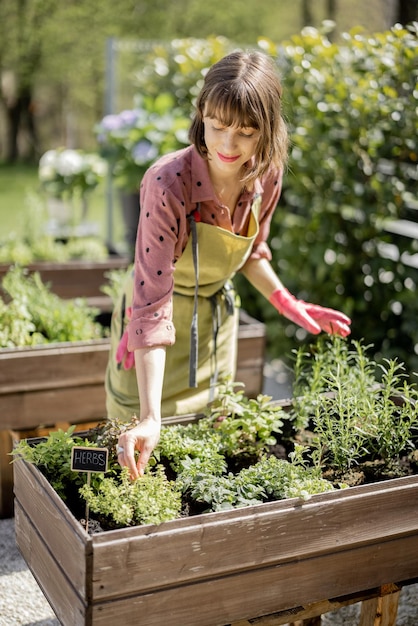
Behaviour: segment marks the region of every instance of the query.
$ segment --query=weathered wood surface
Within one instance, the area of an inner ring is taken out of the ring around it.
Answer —
[[[235,622],[229,626],[321,626],[321,615],[333,611],[338,610],[345,606],[361,602],[362,620],[358,626],[395,626],[398,603],[402,585],[391,583],[375,588],[329,600],[325,600],[301,607],[297,607],[269,615]]]
[[[220,626],[309,605],[328,598],[354,594],[386,583],[391,580],[405,581],[418,576],[418,520],[416,514],[418,491],[418,477],[409,477],[312,497],[308,502],[289,500],[236,510],[177,520],[160,525],[129,528],[87,536],[81,527],[75,531],[76,521],[37,469],[19,460],[16,465],[15,490],[18,506],[34,526],[34,534],[42,538],[37,547],[38,551],[51,553],[59,566],[74,573],[87,553],[91,555],[91,572],[85,567],[86,579],[73,585],[86,607],[85,625],[107,626],[116,621],[120,624],[140,623],[145,626],[196,626],[196,615],[200,626]],[[59,598],[51,598],[39,564],[45,557],[30,552],[28,565],[34,571],[54,609],[60,614]],[[29,553],[18,526],[17,541]],[[51,533],[51,523],[58,528]],[[73,546],[70,538],[76,534]]]
[[[57,344],[17,349],[0,349],[0,429],[19,429],[32,428],[42,424],[53,424],[59,421],[74,420],[75,423],[93,419],[101,419],[105,414],[105,401],[104,380],[109,351],[109,339]]]
[[[382,593],[362,604],[360,618],[359,626],[395,626],[397,616],[400,592],[396,585],[385,585],[386,589],[382,589]]]
[[[61,623],[76,626],[81,626],[92,622],[90,616],[91,608],[83,602],[75,586],[78,576],[73,581],[70,577],[73,569],[70,564],[68,569],[61,567],[54,555],[44,548],[43,538],[39,536],[33,523],[17,503],[15,509],[15,523],[16,531],[21,539],[18,547],[33,573],[35,578],[49,601]],[[68,545],[68,560],[70,560],[74,551],[74,545]],[[82,572],[85,568],[85,564],[81,563]]]
[[[84,298],[103,298],[104,295],[101,289],[103,285],[108,283],[107,272],[115,270],[120,270],[127,269],[129,265],[129,259],[122,257],[109,257],[107,260],[97,262],[78,260],[70,261],[62,263],[50,262],[38,262],[29,264],[27,268],[29,272],[39,272],[44,283],[48,283],[52,291],[62,298],[66,299],[83,297]],[[10,264],[0,264],[0,284],[5,274],[10,270]]]
[[[240,322],[238,334],[237,366],[236,381],[244,383],[246,395],[250,397],[255,397],[262,392],[266,342],[266,328],[264,324],[254,319],[241,309],[240,314]]]
[[[12,436],[10,431],[16,431],[48,426],[52,429],[59,423],[74,424],[103,419],[106,414],[104,380],[109,351],[109,339],[85,342],[64,343],[20,349],[0,349],[0,450],[0,517],[4,518],[13,516],[13,476],[9,454],[12,449]]]
[[[0,429],[24,429],[73,419],[77,423],[95,418],[100,419],[105,415],[105,402],[104,381],[109,352],[109,339],[91,341],[55,344],[25,348],[0,350]],[[265,326],[242,312],[238,338],[237,380],[245,383],[247,395],[256,395],[262,391],[264,355]]]

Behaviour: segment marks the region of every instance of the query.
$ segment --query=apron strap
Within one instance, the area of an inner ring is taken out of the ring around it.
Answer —
[[[198,241],[195,217],[193,211],[189,216],[192,239],[192,252],[195,277],[194,303],[190,335],[190,354],[189,377],[189,387],[193,388],[197,388],[198,341],[198,301],[199,279]],[[199,211],[199,203],[195,211]]]
[[[121,318],[121,327],[119,341],[121,341],[124,333],[125,328],[124,327],[125,314],[126,302],[126,295],[127,294],[123,293],[121,304],[120,314]],[[120,370],[122,366],[122,362],[118,362],[117,365],[117,369]]]
[[[209,298],[212,309],[212,323],[213,349],[212,357],[213,363],[212,373],[210,381],[210,390],[209,401],[214,400],[215,387],[218,381],[217,339],[221,323],[221,313],[220,298],[223,297],[227,314],[232,316],[234,313],[235,305],[234,290],[231,282],[227,281],[221,289]]]

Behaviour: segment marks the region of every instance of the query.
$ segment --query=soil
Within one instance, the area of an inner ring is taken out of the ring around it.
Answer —
[[[398,462],[389,464],[381,460],[366,461],[357,465],[346,472],[339,472],[334,469],[325,469],[322,476],[337,486],[343,483],[349,487],[356,486],[389,480],[406,476],[414,475],[418,473],[418,451],[415,451],[409,455],[402,457]]]

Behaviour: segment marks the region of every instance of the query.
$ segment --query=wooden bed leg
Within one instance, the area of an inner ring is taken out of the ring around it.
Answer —
[[[400,592],[399,590],[392,593],[368,600],[362,602],[359,626],[395,626],[397,615]]]

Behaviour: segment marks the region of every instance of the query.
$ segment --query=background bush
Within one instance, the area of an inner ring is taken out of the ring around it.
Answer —
[[[353,337],[374,344],[375,355],[398,356],[411,370],[418,371],[418,337],[416,287],[418,275],[418,244],[416,238],[396,235],[390,221],[402,219],[414,220],[418,205],[418,144],[417,33],[398,26],[387,32],[368,36],[356,31],[346,34],[343,45],[332,44],[324,33],[309,27],[279,48],[268,42],[263,42],[268,51],[277,56],[284,83],[284,104],[292,141],[289,169],[285,178],[283,195],[274,217],[271,232],[271,244],[274,266],[288,288],[300,298],[342,310],[352,317]],[[246,309],[267,322],[269,346],[271,356],[282,357],[306,339],[306,333],[283,318],[241,279],[237,281]]]

